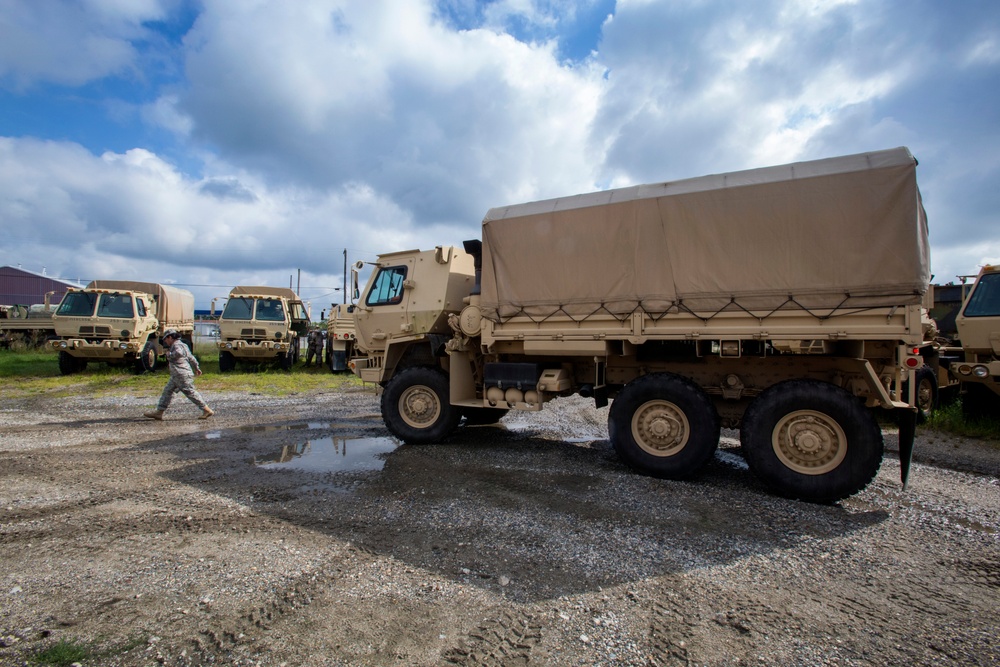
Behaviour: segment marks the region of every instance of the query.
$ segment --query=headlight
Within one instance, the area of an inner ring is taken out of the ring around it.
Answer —
[[[119,349],[123,350],[127,350],[128,348],[128,344],[124,342],[123,342],[119,344]]]
[[[65,341],[63,341],[60,343],[60,347],[63,348],[67,348],[68,346],[67,342]]]
[[[227,349],[232,349],[233,347],[232,343],[231,342],[227,342],[224,347]]]
[[[972,371],[972,367],[966,364],[958,366],[958,372],[963,375],[969,375]]]
[[[989,371],[987,367],[982,365],[978,365],[973,368],[973,375],[979,378],[985,378],[989,375]]]

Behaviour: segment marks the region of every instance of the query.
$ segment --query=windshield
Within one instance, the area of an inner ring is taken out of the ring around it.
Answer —
[[[253,299],[244,297],[229,298],[221,317],[224,319],[249,320],[252,318]]]
[[[977,317],[1000,316],[1000,273],[983,274],[980,279],[964,310],[965,317]]]
[[[68,292],[62,301],[57,311],[57,315],[68,316],[83,316],[88,317],[93,315],[97,299],[97,294],[85,292]]]
[[[279,321],[283,322],[285,320],[284,309],[280,300],[274,299],[260,298],[257,303],[256,319],[262,321]]]
[[[134,315],[133,305],[131,296],[127,294],[101,294],[97,313],[98,317],[115,318],[132,318]]]

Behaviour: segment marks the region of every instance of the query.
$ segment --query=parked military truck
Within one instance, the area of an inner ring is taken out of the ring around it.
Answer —
[[[235,369],[238,362],[257,365],[266,362],[277,362],[284,370],[290,370],[299,358],[299,337],[308,334],[309,316],[303,303],[295,292],[288,288],[261,286],[237,286],[232,289],[218,322],[219,326],[219,364],[221,372],[229,372]]]
[[[966,417],[976,419],[1000,417],[1000,266],[986,265],[980,271],[970,289],[963,284],[961,303],[954,313],[949,312],[939,313],[942,317],[931,323],[932,338],[921,350],[927,364],[916,373],[917,401],[923,415],[929,415],[938,402],[939,396],[956,390],[961,397],[963,412]],[[941,327],[939,319],[947,320],[949,326]]]
[[[47,293],[44,304],[0,306],[0,347],[7,348],[12,348],[20,346],[26,348],[38,348],[44,346],[55,334],[51,318],[56,306],[49,304],[49,296]]]
[[[381,385],[381,412],[388,431],[408,444],[434,443],[447,437],[460,423],[494,423],[510,410],[537,411],[555,397],[578,394],[609,408],[609,438],[621,459],[640,472],[671,479],[689,478],[714,456],[722,426],[740,429],[742,447],[751,470],[780,495],[820,502],[839,500],[864,488],[876,474],[884,453],[878,413],[895,416],[900,426],[901,477],[906,486],[916,417],[913,395],[900,390],[921,363],[921,302],[930,280],[927,223],[916,180],[916,162],[906,147],[884,151],[621,189],[490,209],[482,223],[482,238],[456,247],[382,254],[354,312],[358,343],[369,355],[354,371],[363,379]]]
[[[328,364],[331,372],[341,372],[349,370],[348,363],[352,357],[357,354],[356,341],[356,329],[353,316],[355,306],[351,304],[332,304],[327,322],[327,333],[326,348]]]
[[[159,366],[165,351],[159,340],[164,330],[172,328],[177,330],[186,344],[191,348],[194,326],[194,298],[190,291],[155,283],[131,281],[97,280],[89,283],[84,289],[68,289],[52,317],[56,338],[51,341],[52,348],[59,352],[59,367],[62,374],[67,375],[83,370],[91,360],[114,365],[133,365],[137,371],[154,371]]]

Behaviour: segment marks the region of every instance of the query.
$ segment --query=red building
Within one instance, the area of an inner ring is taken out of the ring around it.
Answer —
[[[78,286],[73,283],[55,279],[45,275],[10,266],[2,266],[0,270],[0,305],[32,305],[45,303],[47,293],[49,296],[49,303],[58,304],[67,288]]]

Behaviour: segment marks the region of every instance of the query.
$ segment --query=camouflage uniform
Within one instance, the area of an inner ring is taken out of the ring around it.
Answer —
[[[169,407],[174,393],[180,391],[193,403],[203,411],[207,409],[207,405],[200,394],[195,388],[193,383],[196,372],[200,370],[198,362],[184,342],[176,337],[166,354],[169,364],[170,378],[161,395],[157,407],[158,412],[163,412]]]
[[[316,330],[309,332],[307,339],[308,351],[306,362],[306,366],[310,366],[315,355],[317,361],[317,365],[322,366],[323,348],[323,338],[320,331]]]

